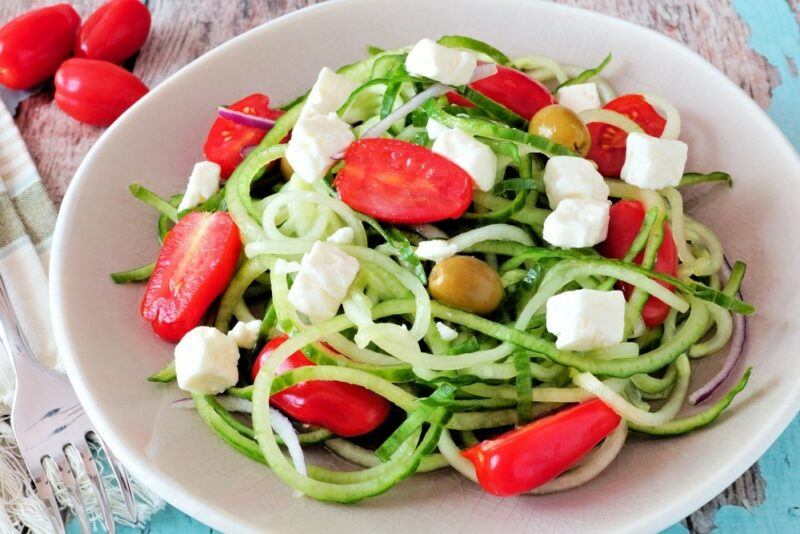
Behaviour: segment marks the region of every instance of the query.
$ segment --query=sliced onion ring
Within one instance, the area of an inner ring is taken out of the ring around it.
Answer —
[[[494,75],[498,72],[497,64],[493,63],[482,63],[477,66],[473,72],[470,82],[471,83],[475,82]]]
[[[217,110],[218,117],[233,121],[238,124],[249,127],[261,129],[266,131],[271,130],[275,123],[275,120],[256,116],[237,111],[221,106]]]
[[[395,110],[386,117],[378,122],[366,131],[361,137],[362,139],[379,137],[385,133],[391,125],[405,117],[423,105],[427,100],[441,96],[453,90],[451,87],[441,84],[434,84],[416,95]]]
[[[747,317],[743,315],[736,314],[733,318],[733,334],[729,346],[725,361],[722,367],[715,376],[711,378],[708,382],[693,392],[689,397],[689,404],[696,405],[711,397],[714,393],[725,381],[730,375],[744,351],[746,345],[748,324]],[[726,276],[730,276],[731,268],[726,256],[724,259],[723,271]],[[744,300],[741,290],[738,293],[738,299]]]

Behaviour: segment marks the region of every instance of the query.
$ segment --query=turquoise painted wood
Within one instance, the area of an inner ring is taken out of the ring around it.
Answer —
[[[750,30],[749,45],[780,73],[781,84],[773,89],[771,104],[767,111],[795,146],[800,149],[800,30],[800,23],[788,0],[733,0],[733,6]],[[766,496],[764,502],[748,508],[737,506],[723,506],[715,514],[716,533],[746,532],[800,532],[800,419],[798,417],[760,460],[759,467],[766,484]],[[150,534],[205,534],[214,531],[169,506],[152,518],[146,529]],[[670,534],[689,532],[684,524],[677,524],[664,532]],[[142,531],[137,529],[121,528],[116,532],[129,534]],[[78,534],[78,528],[71,524],[70,534]]]

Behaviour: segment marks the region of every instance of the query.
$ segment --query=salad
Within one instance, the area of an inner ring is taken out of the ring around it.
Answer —
[[[116,283],[147,282],[140,313],[160,338],[175,344],[175,360],[149,378],[154,382],[172,382],[191,395],[175,405],[192,408],[226,444],[270,469],[294,490],[316,499],[349,503],[380,494],[413,474],[452,468],[496,496],[563,491],[588,482],[615,461],[630,431],[654,437],[684,434],[711,424],[747,384],[750,369],[726,392],[720,392],[743,350],[747,316],[755,311],[740,294],[745,264],[729,263],[713,230],[683,211],[683,188],[732,185],[729,174],[686,172],[688,146],[680,140],[681,116],[671,102],[652,94],[618,94],[601,75],[612,56],[586,71],[537,55],[513,60],[487,43],[463,36],[447,36],[393,51],[369,47],[369,57],[335,71],[323,67],[308,93],[278,108],[264,94],[253,94],[219,110],[185,191],[165,199],[137,183],[131,186],[132,195],[159,210],[157,233],[163,245],[155,263],[111,275]],[[719,359],[719,372],[706,384],[690,388],[694,359]],[[310,464],[305,453],[318,446],[347,461],[341,471]]]

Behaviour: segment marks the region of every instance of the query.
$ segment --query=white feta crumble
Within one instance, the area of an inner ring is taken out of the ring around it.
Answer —
[[[300,312],[306,315],[313,322],[319,322],[335,316],[359,270],[359,261],[341,250],[333,244],[317,241],[303,257],[300,269],[288,294],[289,302]]]
[[[435,326],[441,338],[445,341],[452,341],[458,337],[458,332],[454,329],[442,322],[435,322]]]
[[[228,333],[227,335],[234,340],[238,347],[246,349],[253,349],[258,339],[262,323],[262,321],[256,319],[248,322],[238,321]]]
[[[555,210],[545,218],[543,236],[546,241],[552,245],[564,248],[580,248],[593,246],[605,240],[608,233],[610,202],[590,199],[565,199],[560,202]]]
[[[578,84],[566,86],[559,89],[557,97],[560,104],[570,109],[576,113],[592,109],[596,109],[601,107],[601,100],[597,89],[597,85],[593,82]]]
[[[688,154],[688,145],[681,141],[653,137],[643,133],[635,132],[628,134],[626,142],[626,157],[621,173],[622,180],[630,184],[647,189],[660,189],[679,185],[684,172]]]
[[[415,253],[420,259],[435,261],[440,261],[455,255],[458,251],[457,246],[441,239],[421,241],[416,248]]]
[[[570,156],[556,156],[549,159],[546,165],[543,178],[547,195],[551,209],[556,209],[560,201],[567,198],[590,199],[603,201],[608,199],[609,189],[602,176],[590,161],[583,158]]]
[[[475,187],[483,191],[490,191],[495,184],[497,173],[497,158],[494,152],[486,145],[476,140],[462,129],[454,128],[440,133],[432,145],[432,151],[444,157],[460,167],[470,175]]]
[[[624,330],[625,300],[622,291],[602,291],[581,289],[566,292],[550,297],[546,304],[546,327],[549,332],[557,336],[556,347],[561,350],[585,351],[614,345],[622,342]]]
[[[329,236],[326,241],[334,243],[347,245],[353,243],[354,239],[354,232],[352,228],[348,226],[346,226],[338,229]]]
[[[213,327],[199,326],[187,332],[175,347],[175,368],[178,385],[183,390],[204,395],[217,394],[236,384],[238,380],[238,368],[239,352],[236,342],[230,337]]]
[[[193,208],[206,201],[216,193],[218,192],[221,178],[221,167],[216,163],[208,161],[203,161],[195,164],[192,172],[189,178],[186,191],[178,207],[178,211],[181,211]]]
[[[432,40],[427,38],[421,40],[414,45],[408,54],[405,64],[406,70],[412,75],[425,77],[449,85],[466,85],[471,79],[477,64],[477,58],[474,54],[440,45]]]
[[[336,113],[331,112],[326,115],[321,115],[308,117],[298,122],[294,129],[286,151],[286,159],[296,173],[306,182],[313,183],[322,179],[327,171],[333,163],[332,157],[347,148],[355,138],[349,125],[338,117]]]

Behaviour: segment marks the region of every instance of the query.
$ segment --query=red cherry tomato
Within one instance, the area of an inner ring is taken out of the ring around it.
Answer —
[[[529,491],[551,480],[571,467],[619,425],[620,417],[600,400],[596,399],[566,409],[490,440],[486,440],[460,453],[473,463],[479,483],[487,492],[500,496],[513,496]]]
[[[460,217],[470,205],[473,195],[471,177],[454,163],[424,147],[396,139],[373,138],[360,140],[350,145],[344,156],[345,166],[337,175],[335,182],[342,200],[352,208],[385,222],[404,224],[420,224]]]
[[[270,403],[276,406],[296,420],[305,423],[324,427],[338,435],[346,437],[361,435],[372,431],[382,424],[388,415],[390,406],[387,400],[373,392],[359,386],[335,381],[308,381],[301,382],[270,397]],[[289,338],[285,334],[270,340],[261,351],[252,368],[252,376],[254,381],[262,365],[273,351]],[[314,365],[302,352],[298,351],[291,355],[279,365],[276,374],[281,374],[300,367]]]
[[[624,258],[640,229],[646,214],[645,208],[639,201],[621,200],[611,206],[608,233],[607,239],[599,246],[599,251],[603,256],[616,259]],[[669,225],[664,222],[664,238],[656,256],[654,271],[673,276],[677,275],[678,261],[678,253]],[[659,299],[651,296],[647,301],[642,312],[642,317],[645,323],[649,327],[657,326],[663,323],[669,312],[670,307]],[[627,282],[618,284],[628,298],[633,290]],[[641,252],[634,260],[637,264],[641,263],[643,254]],[[672,286],[665,282],[658,282],[665,287],[672,290]]]
[[[0,83],[12,89],[18,90],[27,89],[43,82],[54,75],[60,64],[72,54],[76,33],[80,25],[80,18],[76,11],[68,4],[57,4],[52,6],[32,10],[11,20],[0,29]]]
[[[258,144],[266,134],[265,130],[239,124],[229,119],[218,117],[213,124],[209,132],[203,149],[205,158],[220,165],[222,169],[221,173],[222,179],[227,179],[244,159],[242,152],[245,148]],[[270,109],[268,95],[256,93],[248,96],[228,107],[232,110],[264,118],[277,119],[283,111]]]
[[[199,324],[208,307],[227,287],[234,273],[242,246],[237,226],[227,212],[206,213],[194,212],[183,217],[167,235],[164,242],[141,304],[141,313],[144,319],[150,322],[155,333],[166,341],[177,342],[190,330]]]
[[[604,123],[592,122],[587,125],[591,136],[592,142],[587,158],[593,160],[598,164],[599,172],[605,177],[619,177],[624,162],[626,151],[626,141],[627,133],[619,128]],[[639,94],[630,94],[621,96],[605,104],[603,108],[618,112],[626,116],[636,123],[649,135],[657,137],[661,135],[666,124],[665,119]]]
[[[139,0],[110,0],[95,11],[87,18],[78,35],[75,50],[76,57],[80,57],[103,60],[119,64],[133,55],[140,49],[147,37],[151,26],[151,17],[148,8]]]
[[[55,82],[55,101],[62,110],[78,121],[97,126],[108,126],[137,101],[148,92],[148,88],[133,74],[119,66],[105,61],[76,58],[72,58],[63,63],[56,73]]]
[[[497,73],[472,83],[469,87],[512,111],[522,117],[528,120],[539,110],[549,105],[556,103],[556,99],[544,85],[519,71],[508,67],[498,66]],[[472,103],[457,93],[451,92],[446,95],[451,103],[465,107],[473,107]]]

